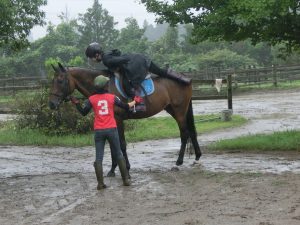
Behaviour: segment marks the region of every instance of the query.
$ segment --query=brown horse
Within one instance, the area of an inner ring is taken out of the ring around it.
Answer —
[[[127,119],[137,119],[150,117],[164,110],[166,110],[176,121],[180,130],[181,145],[176,165],[182,165],[188,139],[190,137],[195,151],[195,159],[198,161],[201,156],[201,151],[197,139],[197,135],[194,123],[194,119],[192,105],[192,84],[184,85],[169,79],[158,77],[153,79],[155,89],[154,93],[147,97],[146,103],[146,111],[133,113],[124,111],[124,110],[118,107],[114,108],[120,140],[121,149],[126,160],[127,168],[130,169],[130,165],[128,159],[126,149],[126,142],[124,132],[124,126],[123,121]],[[107,76],[111,75],[107,70],[98,71],[73,67],[66,69],[59,63],[59,67],[57,68],[53,66],[55,73],[50,92],[49,101],[49,107],[52,109],[57,109],[62,102],[68,98],[73,92],[76,89],[86,97],[89,97],[94,91],[93,84],[94,78],[101,74]],[[127,101],[120,94],[116,88],[114,80],[112,76],[109,82],[109,92],[118,96],[123,101]],[[116,165],[117,164],[113,162],[109,175],[113,176]]]

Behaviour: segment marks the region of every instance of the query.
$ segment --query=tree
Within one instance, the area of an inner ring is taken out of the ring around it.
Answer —
[[[285,43],[285,52],[290,53],[294,50],[300,50],[300,5],[299,0],[283,0],[285,1],[271,0],[250,1],[242,0],[214,0],[216,1],[202,0],[197,1],[185,0],[162,1],[154,0],[141,0],[146,6],[148,11],[156,13],[159,16],[157,22],[168,22],[174,25],[178,23],[183,23],[187,24],[191,23],[194,25],[193,34],[193,42],[196,43],[206,40],[219,41],[238,41],[245,40],[249,38],[253,44],[261,42],[266,42],[273,46],[281,43]]]
[[[44,21],[45,13],[38,8],[48,2],[45,0],[1,0],[0,3],[0,47],[4,46],[8,46],[13,49],[19,49],[30,44],[27,39],[31,29],[36,25],[43,25]]]
[[[177,52],[178,54],[179,48],[178,30],[179,29],[175,26],[173,27],[169,26],[167,30],[165,35],[164,35],[162,39],[163,39],[164,48],[166,52],[166,53],[170,53]]]
[[[147,38],[143,37],[145,29],[144,28],[140,28],[136,19],[135,19],[131,17],[130,18],[126,18],[125,21],[127,25],[126,27],[121,29],[117,43],[118,48],[122,50],[122,52],[125,52],[130,53],[128,52],[144,53],[147,49],[148,45]]]
[[[234,68],[241,68],[245,67],[249,65],[253,65],[257,66],[257,64],[255,60],[250,58],[246,56],[238,55],[238,54],[227,49],[220,49],[218,50],[214,50],[202,55],[198,56],[197,59],[198,65],[200,70],[202,69],[216,67],[223,69]]]
[[[58,57],[62,60],[66,62],[78,55],[82,54],[78,46],[80,37],[77,30],[77,22],[75,19],[71,20],[66,20],[62,18],[61,23],[54,27],[51,23],[48,27],[46,36],[38,40],[31,45],[31,49],[37,49],[41,53],[42,61],[43,63],[46,58],[53,57]]]
[[[102,8],[102,4],[99,4],[98,0],[94,0],[94,3],[91,9],[90,7],[84,15],[80,14],[79,19],[81,23],[78,29],[82,37],[80,42],[82,46],[86,46],[92,42],[98,42],[105,48],[109,48],[113,47],[118,35],[118,31],[114,28],[117,23],[115,22],[113,17],[109,15],[107,10]]]

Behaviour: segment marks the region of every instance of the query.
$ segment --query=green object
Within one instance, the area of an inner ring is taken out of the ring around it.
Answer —
[[[128,171],[126,167],[126,163],[124,158],[119,160],[118,159],[118,164],[122,178],[124,187],[125,186],[130,186],[131,184],[130,179],[129,181],[129,176]]]
[[[94,85],[100,88],[102,88],[106,85],[109,80],[110,79],[102,75],[100,75],[96,77],[94,81]]]
[[[104,183],[103,178],[103,170],[102,163],[98,162],[95,161],[94,164],[95,171],[98,183],[97,188],[97,190],[99,190],[103,189],[107,187]]]

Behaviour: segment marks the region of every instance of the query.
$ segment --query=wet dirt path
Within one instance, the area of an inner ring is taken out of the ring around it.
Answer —
[[[124,224],[128,225],[139,224],[254,224],[264,225],[283,224],[300,224],[300,156],[296,154],[291,155],[275,154],[210,154],[205,151],[200,164],[194,164],[194,156],[185,155],[184,165],[173,171],[180,143],[179,139],[169,139],[128,144],[128,152],[132,167],[131,171],[133,186],[123,188],[119,173],[116,178],[105,178],[108,189],[104,191],[95,191],[96,182],[93,170],[94,147],[76,148],[52,148],[0,146],[0,224]],[[234,113],[249,117],[249,123],[243,127],[224,130],[207,134],[199,134],[198,140],[201,146],[215,140],[249,134],[300,128],[299,114],[300,108],[298,91],[267,93],[234,97]],[[194,114],[221,112],[226,106],[226,101],[205,101],[203,102],[194,102]],[[107,148],[103,167],[108,171],[110,164],[110,155]]]

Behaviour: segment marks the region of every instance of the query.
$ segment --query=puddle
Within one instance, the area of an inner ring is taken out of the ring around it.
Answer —
[[[92,163],[94,160],[94,147],[70,149],[72,148],[58,148],[52,149],[24,147],[11,147],[10,149],[4,148],[0,148],[0,178],[27,176],[35,176],[59,173],[60,174],[76,174],[93,173],[94,169]],[[204,153],[200,160],[199,164],[194,165],[194,155],[185,154],[184,163],[179,169],[192,168],[192,167],[207,171],[218,172],[239,172],[244,173],[248,172],[255,173],[274,173],[279,174],[285,172],[300,173],[300,157],[287,157],[262,154],[244,154],[240,153],[230,154],[210,154]],[[132,170],[134,172],[153,173],[167,171],[171,170],[175,165],[178,154],[179,141],[171,139],[169,140],[137,143],[134,145],[128,144],[128,152]],[[111,161],[110,158],[109,149],[106,149],[104,163],[105,172],[109,170]],[[60,153],[60,157],[58,158],[56,153]]]
[[[300,128],[300,118],[298,115],[300,111],[300,104],[295,104],[295,102],[300,102],[300,96],[298,91],[289,91],[287,98],[287,93],[283,92],[270,93],[255,95],[238,96],[233,98],[233,112],[249,118],[249,123],[242,127],[226,129],[211,133],[199,134],[198,139],[201,146],[205,145],[210,142],[245,135],[259,133],[271,133],[275,131],[291,130]],[[0,178],[23,176],[31,176],[58,173],[93,173],[94,147],[76,148],[44,148],[32,147],[0,146]],[[222,155],[208,154],[204,153],[199,165],[199,169],[210,171],[237,172],[278,173],[289,172],[300,173],[300,158],[278,157],[267,155],[227,154]],[[128,144],[128,153],[132,171],[164,171],[173,168],[177,159],[180,145],[180,138],[174,139],[141,142],[139,143]],[[224,110],[227,106],[226,100],[213,100],[209,101],[193,101],[194,114],[211,113],[216,113]],[[194,162],[194,156],[190,156],[186,155],[182,169],[186,167],[192,167]],[[108,171],[110,167],[110,156],[109,149],[106,149],[104,162],[105,170]],[[156,116],[166,116],[166,113],[161,113]],[[0,119],[8,116],[6,115],[1,115]]]

